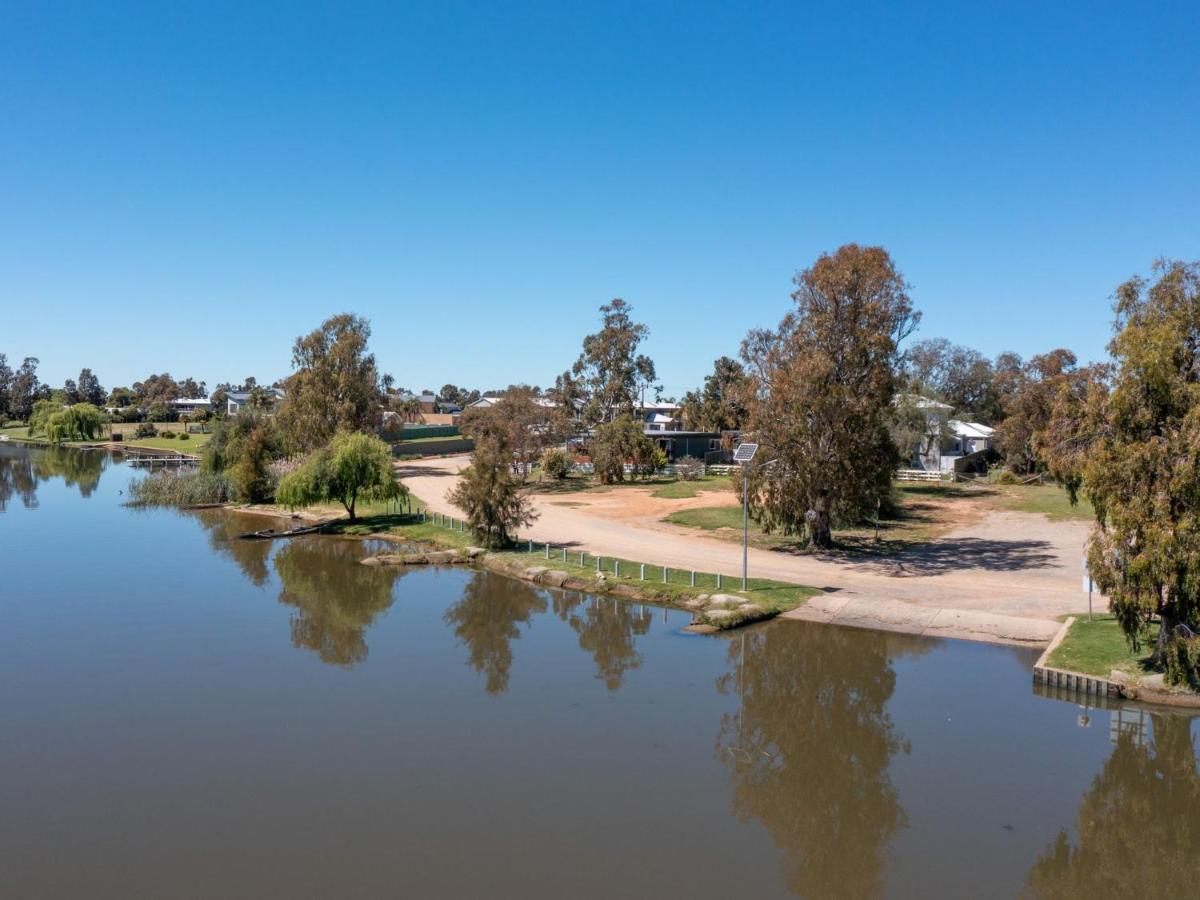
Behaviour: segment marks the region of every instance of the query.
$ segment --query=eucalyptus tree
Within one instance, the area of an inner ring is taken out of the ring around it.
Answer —
[[[750,489],[763,527],[787,534],[805,534],[815,547],[831,548],[833,524],[865,518],[888,496],[901,453],[892,436],[893,399],[900,384],[898,344],[915,329],[920,316],[911,305],[906,284],[886,249],[849,244],[821,257],[795,277],[794,307],[774,330],[753,329],[741,345],[749,376],[747,429],[762,446],[759,458],[772,462],[752,471]]]

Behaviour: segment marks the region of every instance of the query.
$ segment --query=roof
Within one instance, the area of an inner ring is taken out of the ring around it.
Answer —
[[[255,391],[232,391],[227,394],[228,399],[237,402],[245,402]],[[281,399],[286,395],[282,389],[275,387],[269,387],[263,388],[261,387],[256,390],[272,394],[278,399]]]
[[[957,420],[949,420],[947,424],[955,436],[961,438],[991,438],[994,432],[993,428],[977,423],[970,423]]]
[[[207,398],[201,397],[195,398],[179,398],[169,401],[171,405],[189,405],[202,404],[209,405],[211,401]]]

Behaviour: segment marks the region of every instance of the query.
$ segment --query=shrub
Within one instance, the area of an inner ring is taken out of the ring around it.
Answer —
[[[138,424],[134,432],[134,439],[152,438],[157,436],[157,430],[154,425],[148,422],[143,422]]]
[[[178,440],[185,441],[190,440],[190,435],[186,432],[181,432],[178,436]]]
[[[173,430],[169,429],[165,429],[158,433],[162,438],[174,439],[177,435]]]
[[[697,458],[688,456],[682,458],[677,461],[675,466],[677,475],[681,480],[688,481],[697,480],[705,475],[706,469],[704,462]]]
[[[542,456],[541,465],[544,472],[557,480],[564,480],[570,473],[573,466],[571,455],[564,449],[556,447],[547,449]]]
[[[1194,636],[1181,627],[1177,633],[1168,638],[1163,652],[1165,673],[1164,679],[1168,684],[1188,687],[1194,691],[1200,689],[1200,639]]]
[[[177,472],[165,471],[152,474],[144,478],[132,480],[129,486],[130,504],[141,506],[184,506],[213,503],[225,503],[232,499],[233,492],[230,480],[222,474],[207,472]]]

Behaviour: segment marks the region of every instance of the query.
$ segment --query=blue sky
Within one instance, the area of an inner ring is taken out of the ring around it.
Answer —
[[[351,310],[371,318],[379,364],[409,388],[547,383],[573,360],[602,303],[621,295],[652,330],[648,347],[669,395],[687,390],[752,327],[774,324],[788,307],[791,274],[845,241],[886,245],[911,283],[925,338],[943,336],[991,355],[1010,348],[1026,355],[1062,345],[1099,359],[1107,339],[1112,288],[1160,256],[1200,259],[1200,3],[777,4],[635,3],[455,4],[70,4],[0,2],[0,24],[0,353],[40,356],[44,380],[58,383],[88,364],[108,387],[161,370],[216,381],[287,374],[292,339],[333,312]]]

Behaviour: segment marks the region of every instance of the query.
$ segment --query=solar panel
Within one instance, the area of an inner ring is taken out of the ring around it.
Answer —
[[[759,445],[755,443],[741,443],[735,450],[733,458],[735,462],[742,463],[747,463],[752,460],[757,450]]]

